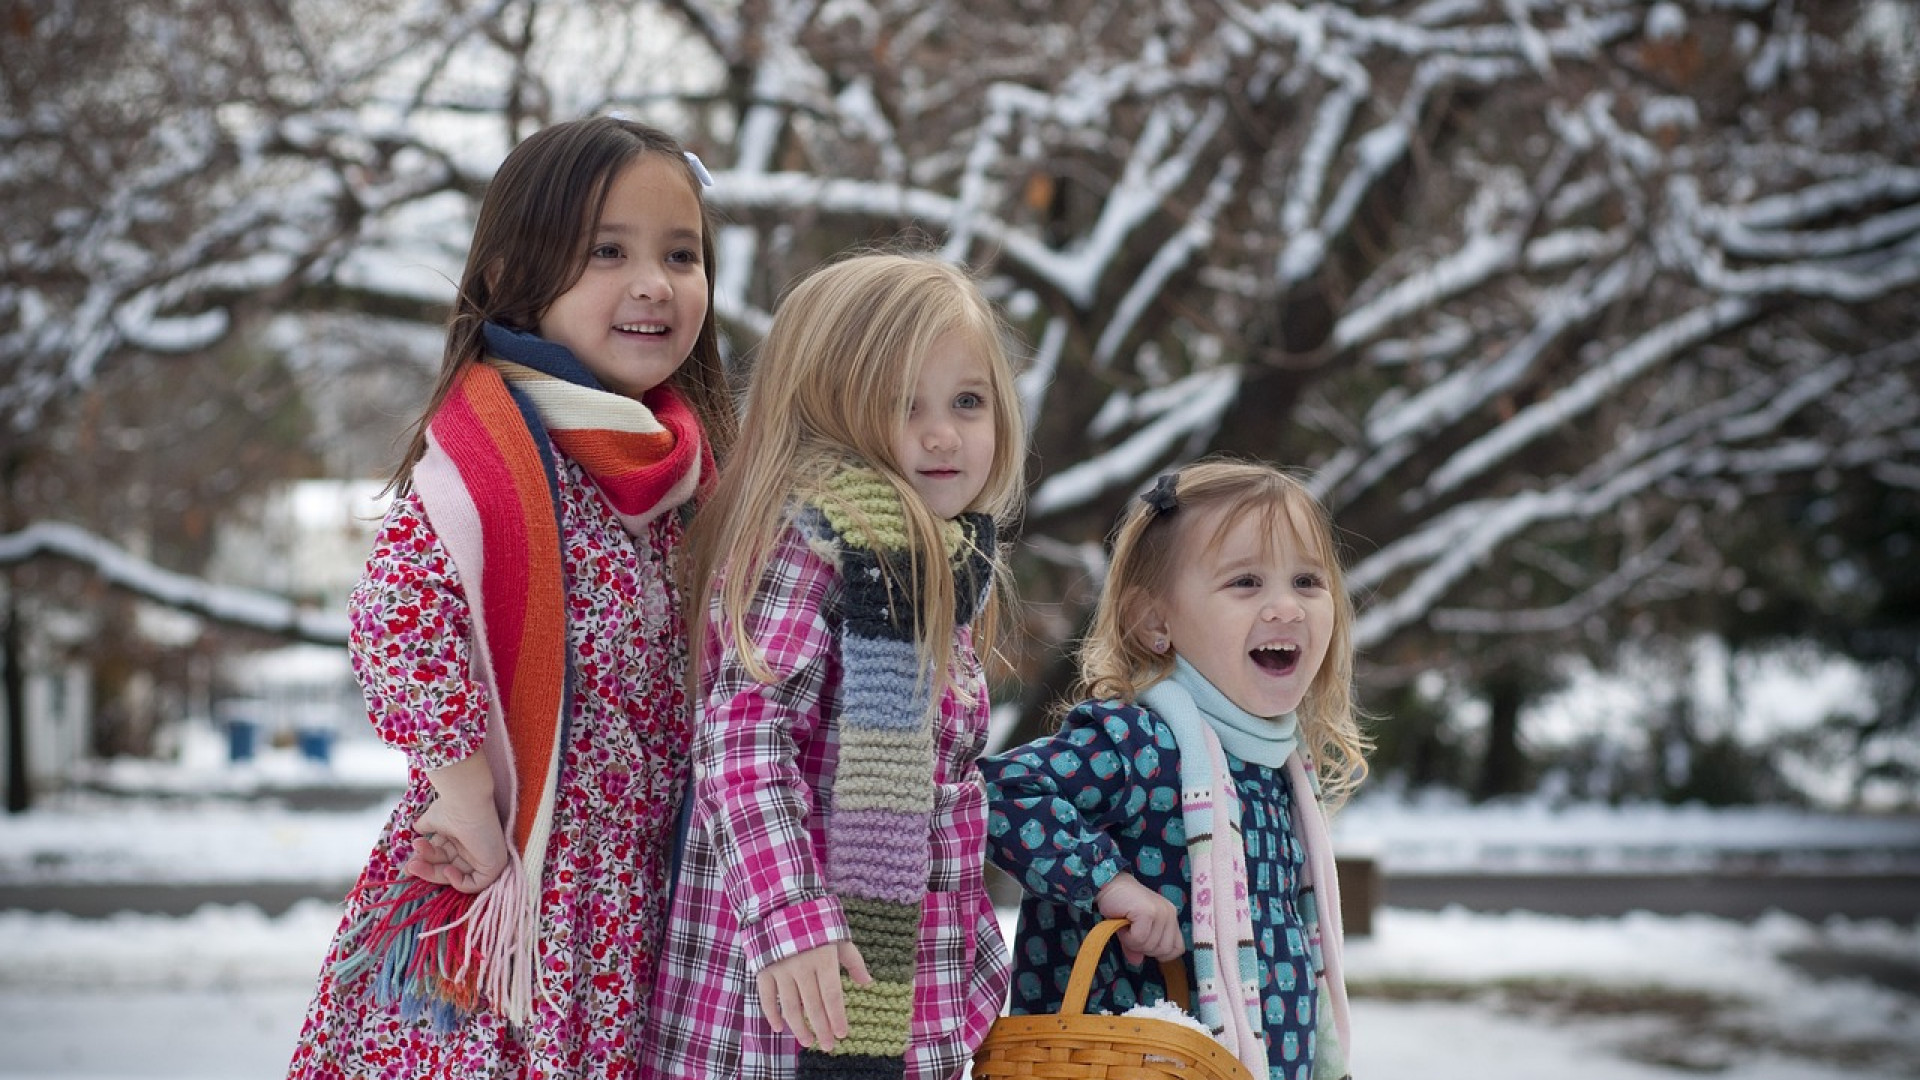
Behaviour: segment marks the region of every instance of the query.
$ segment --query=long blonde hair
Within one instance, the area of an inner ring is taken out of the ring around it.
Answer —
[[[1298,709],[1303,747],[1315,758],[1328,804],[1337,807],[1358,785],[1366,773],[1364,754],[1372,745],[1362,731],[1352,692],[1354,653],[1351,634],[1354,612],[1346,589],[1330,516],[1299,480],[1266,464],[1214,459],[1191,464],[1174,474],[1178,512],[1164,516],[1139,498],[1132,501],[1116,530],[1112,556],[1091,627],[1081,645],[1077,698],[1137,700],[1139,694],[1172,673],[1173,655],[1155,652],[1141,628],[1148,605],[1169,590],[1179,558],[1197,543],[1215,547],[1234,524],[1256,515],[1272,544],[1288,536],[1326,568],[1327,586],[1334,603],[1333,630],[1325,658]],[[1196,519],[1215,509],[1213,536],[1190,536]]]
[[[802,279],[778,304],[772,326],[753,359],[736,447],[693,525],[691,583],[698,596],[690,611],[691,640],[701,641],[717,594],[720,617],[754,677],[768,677],[745,623],[745,613],[773,548],[800,501],[832,499],[823,483],[834,471],[851,464],[869,466],[894,488],[906,513],[910,566],[886,568],[913,584],[918,616],[916,644],[934,687],[945,685],[950,648],[942,647],[955,619],[954,581],[945,552],[943,525],[909,483],[893,447],[928,352],[948,333],[964,333],[988,364],[995,442],[989,475],[971,509],[1007,522],[1022,492],[1027,438],[1003,336],[1007,328],[967,271],[929,255],[868,253],[831,263]],[[877,551],[885,549],[852,506],[837,504],[869,533],[864,539]],[[986,655],[1000,603],[990,601],[984,620]]]

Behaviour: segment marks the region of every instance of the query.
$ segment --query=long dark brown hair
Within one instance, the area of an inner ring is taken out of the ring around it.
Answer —
[[[486,190],[447,331],[440,374],[389,487],[400,493],[411,488],[413,468],[426,449],[426,429],[463,368],[482,357],[482,325],[490,321],[515,330],[534,333],[545,311],[578,280],[586,265],[589,242],[616,176],[641,154],[659,154],[681,169],[702,210],[701,256],[706,270],[708,301],[705,318],[688,358],[667,381],[683,394],[699,418],[716,458],[730,449],[736,418],[718,342],[714,306],[714,222],[702,196],[702,184],[676,138],[656,128],[623,118],[596,117],[552,125],[525,139],[509,153]]]

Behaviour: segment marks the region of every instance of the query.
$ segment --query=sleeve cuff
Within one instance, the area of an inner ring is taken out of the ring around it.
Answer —
[[[1116,851],[1110,845],[1104,856],[1093,862],[1090,868],[1080,880],[1081,884],[1073,890],[1070,900],[1073,905],[1089,912],[1096,911],[1098,893],[1125,869]]]
[[[744,927],[749,973],[755,976],[768,965],[820,946],[851,939],[837,897],[828,895],[779,908],[757,923]]]

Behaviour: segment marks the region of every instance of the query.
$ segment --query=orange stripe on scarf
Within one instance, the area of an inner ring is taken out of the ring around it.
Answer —
[[[646,393],[642,401],[662,430],[654,432],[615,431],[590,427],[574,427],[562,422],[549,425],[549,432],[557,445],[592,474],[603,493],[620,515],[639,516],[669,498],[677,483],[692,475],[696,483],[706,483],[712,474],[696,417],[682,398],[670,388],[662,386]]]
[[[567,643],[563,568],[554,498],[534,437],[499,373],[477,363],[465,369],[432,426],[436,438],[454,461],[488,531],[481,537],[485,555],[479,591],[485,612],[487,658],[511,735],[515,792],[511,839],[524,854],[540,809],[556,739],[565,689]]]
[[[548,439],[587,472],[628,534],[638,537],[656,516],[682,504],[710,479],[713,465],[697,419],[675,391],[662,385],[639,402],[604,391],[567,351],[540,338],[488,325],[489,344],[511,359],[470,364],[461,371],[429,425],[427,454],[414,466],[415,488],[465,590],[474,621],[474,672],[493,692],[483,750],[507,806],[508,867],[486,890],[470,895],[418,878],[362,883],[335,970],[340,978],[367,975],[377,1000],[399,1004],[402,1016],[430,1016],[437,1030],[448,1030],[483,999],[513,1025],[529,1024],[534,1012],[541,885],[567,715],[569,648],[564,554],[560,534],[557,477],[549,472]]]

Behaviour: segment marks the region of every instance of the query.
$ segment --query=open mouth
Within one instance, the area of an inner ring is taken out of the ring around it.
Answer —
[[[1278,675],[1290,674],[1297,666],[1300,656],[1300,649],[1295,646],[1274,644],[1259,647],[1248,653],[1255,664],[1265,672]]]
[[[646,336],[663,336],[670,333],[670,327],[657,323],[631,323],[614,325],[614,329],[620,333]]]

